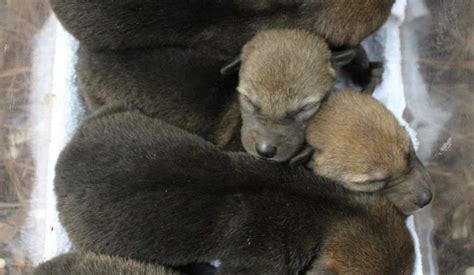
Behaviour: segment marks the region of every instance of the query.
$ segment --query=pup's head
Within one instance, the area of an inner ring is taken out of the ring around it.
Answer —
[[[308,121],[315,114],[319,107],[321,99],[329,92],[335,82],[335,72],[331,63],[331,52],[324,40],[306,31],[290,30],[272,30],[259,33],[244,46],[240,59],[240,80],[238,88],[243,122],[241,133],[243,146],[249,153],[269,160],[284,161],[293,156],[304,142],[305,133]]]
[[[309,124],[307,134],[307,143],[316,149],[308,166],[318,174],[340,182],[347,188],[355,191],[370,192],[381,191],[403,212],[408,214],[426,205],[431,201],[430,180],[429,176],[414,152],[408,133],[398,122],[394,116],[380,103],[369,95],[363,94],[353,91],[346,90],[332,93]]]

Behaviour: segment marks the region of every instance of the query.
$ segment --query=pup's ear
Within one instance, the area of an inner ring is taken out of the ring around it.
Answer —
[[[238,72],[240,68],[241,63],[241,59],[239,55],[238,57],[220,69],[220,73],[223,75],[230,75]]]
[[[346,50],[336,51],[332,53],[332,56],[330,60],[333,67],[336,69],[340,68],[348,64],[355,58],[356,54],[356,50],[352,48]]]

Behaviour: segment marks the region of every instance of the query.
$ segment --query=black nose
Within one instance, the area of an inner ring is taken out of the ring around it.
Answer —
[[[267,158],[271,158],[275,156],[277,152],[277,147],[269,145],[270,144],[264,143],[260,143],[262,144],[257,144],[256,149],[257,153],[262,157]]]
[[[427,205],[431,202],[432,198],[432,194],[430,190],[427,189],[427,190],[418,194],[417,195],[416,200],[416,205],[421,208]]]

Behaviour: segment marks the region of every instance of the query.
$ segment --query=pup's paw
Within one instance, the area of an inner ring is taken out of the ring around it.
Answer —
[[[310,161],[312,157],[314,152],[315,152],[314,148],[310,147],[311,146],[306,146],[304,149],[297,154],[291,159],[290,158],[289,165],[292,167],[296,167],[301,165],[305,165]]]

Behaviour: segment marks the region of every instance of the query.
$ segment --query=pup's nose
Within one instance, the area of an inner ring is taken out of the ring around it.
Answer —
[[[259,143],[261,144],[257,144],[256,149],[257,153],[262,157],[267,158],[271,158],[275,156],[277,152],[277,147],[270,145],[266,143]]]
[[[432,198],[432,194],[430,190],[428,189],[427,189],[422,192],[418,193],[416,197],[416,205],[421,208],[427,205],[431,202]]]

